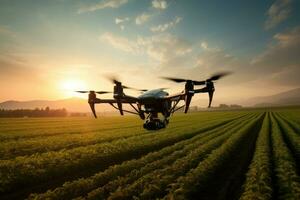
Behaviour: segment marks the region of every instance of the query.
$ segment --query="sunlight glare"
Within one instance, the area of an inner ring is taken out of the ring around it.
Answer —
[[[81,90],[86,90],[86,86],[85,82],[81,80],[69,79],[70,80],[65,80],[61,82],[61,88],[64,92],[64,96],[69,98],[70,97],[82,97],[82,95],[81,94],[76,92],[76,91]]]

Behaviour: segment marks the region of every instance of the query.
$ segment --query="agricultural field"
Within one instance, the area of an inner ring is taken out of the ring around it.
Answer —
[[[119,117],[100,117],[96,120],[92,118],[52,118],[0,119],[0,199],[134,199],[272,199],[300,199],[300,108],[290,109],[271,109],[228,111],[203,112],[175,115],[166,129],[155,131],[147,131],[142,128],[142,122],[133,116]]]

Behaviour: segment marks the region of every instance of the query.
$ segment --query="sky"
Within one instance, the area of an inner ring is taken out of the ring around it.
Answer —
[[[300,87],[300,0],[266,0],[244,1],[233,0],[229,1],[214,0],[208,1],[194,0],[45,0],[0,0],[0,100],[64,99],[74,96],[85,97],[72,91],[77,89],[112,90],[113,85],[104,77],[114,74],[125,84],[134,87],[150,89],[166,87],[170,93],[181,91],[185,86],[159,79],[163,76],[178,77],[199,80],[204,80],[216,72],[230,71],[234,73],[216,82],[215,98],[218,102],[237,103],[255,96],[265,96]],[[207,99],[207,95],[202,94],[195,99]],[[139,95],[133,91],[125,91],[129,94]]]

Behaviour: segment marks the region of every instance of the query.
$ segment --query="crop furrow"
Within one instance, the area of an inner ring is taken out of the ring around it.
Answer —
[[[126,185],[119,185],[118,189],[113,193],[111,193],[109,199],[115,199],[119,198],[124,199],[129,199],[135,196],[142,199],[154,199],[163,197],[167,192],[170,186],[178,177],[183,175],[191,169],[197,166],[199,162],[207,157],[211,151],[217,148],[233,134],[244,125],[248,123],[248,120],[244,120],[244,121],[222,130],[218,134],[213,137],[208,138],[199,145],[199,144],[194,145],[194,148],[189,153],[182,157],[177,159],[174,163],[169,165],[158,167],[151,172],[141,177],[133,183],[130,183]],[[88,194],[88,199],[96,199],[99,197],[96,190]]]
[[[271,114],[272,139],[273,153],[273,157],[275,176],[276,180],[275,181],[277,190],[278,199],[300,199],[300,178],[297,174],[296,166],[295,161],[291,153],[285,143],[281,132],[278,124],[274,116]]]
[[[162,148],[173,144],[177,142],[191,138],[198,134],[233,121],[235,119],[225,119],[218,122],[205,124],[202,128],[195,131],[186,132],[182,133],[182,130],[174,131],[174,133],[165,132],[160,134],[139,136],[114,142],[88,146],[89,147],[81,147],[70,150],[65,150],[58,152],[52,152],[35,155],[28,157],[18,157],[14,160],[0,161],[0,168],[1,193],[7,193],[15,188],[24,188],[26,191],[26,186],[38,185],[38,187],[42,187],[44,182],[44,187],[49,187],[50,183],[53,186],[61,184],[67,180],[73,180],[79,177],[88,176],[97,171],[102,170],[111,165],[120,163],[126,160],[137,158],[150,152],[158,150]]]
[[[178,179],[176,183],[173,184],[169,194],[164,198],[185,199],[197,199],[199,196],[202,199],[217,199],[221,197],[229,199],[233,199],[239,190],[239,187],[235,188],[237,190],[232,191],[232,186],[236,186],[241,180],[242,173],[247,169],[248,164],[251,160],[252,156],[252,148],[254,147],[258,129],[261,127],[262,120],[264,115],[251,121],[225,142],[221,146],[221,147],[212,152],[206,159],[199,163],[197,167],[191,170],[184,176]]]
[[[169,161],[169,158],[165,158],[170,155],[168,154],[174,153],[173,158],[179,152],[175,152],[189,147],[191,143],[198,142],[206,137],[211,137],[217,134],[213,132],[221,128],[225,131],[241,121],[247,119],[252,115],[249,115],[233,121],[221,127],[216,128],[211,131],[197,135],[190,139],[180,142],[168,147],[166,147],[157,152],[151,153],[137,160],[133,160],[125,162],[119,165],[113,166],[109,168],[103,172],[98,173],[91,177],[85,179],[81,179],[71,182],[66,183],[61,187],[54,189],[56,190],[46,192],[45,194],[37,195],[32,195],[36,198],[41,198],[39,199],[47,198],[66,199],[72,198],[76,196],[82,195],[100,186],[109,181],[111,181],[117,177],[124,175],[130,172],[135,169],[137,169],[154,162],[162,162],[157,160],[165,159],[165,162]]]
[[[129,127],[124,127],[126,128],[122,128],[122,131],[116,132],[115,130],[105,131],[104,134],[99,133],[96,131],[85,133],[79,134],[63,135],[48,137],[41,137],[32,139],[23,139],[20,141],[15,141],[3,142],[0,148],[0,155],[1,159],[11,159],[20,156],[30,155],[36,153],[42,153],[48,151],[57,151],[63,149],[69,149],[73,148],[86,146],[106,142],[111,142],[118,139],[124,139],[137,136],[138,135],[148,134],[149,132],[141,128],[137,131],[131,131],[131,129],[126,129]],[[175,128],[177,129],[183,127],[189,126],[194,126],[193,122],[187,123],[186,122],[182,125],[177,125]],[[172,128],[169,129],[172,130]]]
[[[128,129],[136,127],[140,127],[140,123],[128,126],[128,122],[126,121],[116,124],[109,123],[99,124],[92,123],[89,125],[93,128],[87,127],[73,127],[73,125],[64,126],[62,127],[58,124],[54,124],[50,127],[44,127],[41,129],[37,129],[35,126],[32,131],[25,127],[19,128],[21,129],[17,131],[5,131],[2,126],[0,134],[0,142],[9,141],[19,141],[24,139],[28,139],[41,138],[45,139],[45,137],[60,136],[68,135],[72,134],[76,135],[81,134],[87,132],[106,131],[110,131],[119,130],[120,128],[124,129]],[[223,117],[228,118],[234,117],[240,115],[235,113],[236,114],[231,114],[216,116],[210,116],[204,119],[200,119],[201,123],[215,120]],[[186,119],[182,121],[176,122],[179,120],[174,120],[174,123],[176,123],[176,126],[183,124],[183,125],[187,122],[197,122],[197,118],[193,118],[190,120]],[[102,126],[98,128],[93,127],[98,125]],[[25,133],[20,133],[20,130],[24,131],[25,129]]]
[[[300,135],[298,135],[290,125],[275,113],[274,116],[274,117],[277,122],[283,137],[284,141],[291,152],[294,158],[296,163],[296,167],[298,175],[300,174]]]
[[[295,132],[300,136],[300,127],[299,123],[296,122],[291,118],[286,117],[285,115],[281,113],[277,113],[282,120],[286,122],[286,123],[290,125],[294,131]]]
[[[263,124],[258,136],[256,143],[255,151],[254,156],[249,167],[249,171],[248,171],[246,176],[246,180],[243,186],[244,190],[240,198],[242,200],[257,199],[261,199],[268,200],[272,198],[272,191],[273,193],[272,184],[272,172],[271,163],[270,132],[270,127],[269,112],[263,122]]]

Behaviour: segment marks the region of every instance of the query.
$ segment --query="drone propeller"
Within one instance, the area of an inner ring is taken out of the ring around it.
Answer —
[[[161,77],[161,78],[172,81],[178,83],[189,81],[186,79],[179,78],[167,77]]]
[[[215,81],[218,80],[223,77],[231,74],[231,72],[222,72],[220,73],[214,74],[213,76],[206,80],[207,82],[211,81]]]
[[[106,77],[113,83],[116,84],[121,84],[123,89],[129,89],[138,91],[143,92],[149,91],[146,89],[140,89],[132,87],[127,86],[122,84],[120,80],[119,82],[119,79],[114,75],[110,75]]]
[[[93,92],[99,94],[104,94],[111,93],[113,92],[105,91],[77,91],[75,92],[82,93],[89,93]]]
[[[93,114],[95,118],[97,118],[96,111],[95,112],[95,107],[96,93],[99,94],[105,94],[110,93],[112,92],[104,91],[95,91],[92,90],[88,91],[77,91],[75,92],[82,93],[86,93],[90,94],[88,95],[89,99],[88,97],[88,102],[92,111]]]
[[[214,75],[207,79],[203,81],[192,80],[188,79],[179,78],[169,77],[161,77],[161,78],[172,81],[177,83],[186,82],[190,81],[193,82],[194,85],[205,85],[207,81],[208,82],[214,81],[218,80],[223,77],[227,75],[231,74],[231,72],[223,72],[215,74]]]
[[[222,73],[217,73],[205,80],[201,81],[187,79],[168,77],[163,77],[161,78],[165,79],[178,83],[185,82],[185,90],[186,94],[185,99],[185,107],[184,112],[186,113],[188,110],[191,99],[193,95],[193,93],[202,93],[207,92],[209,96],[209,103],[208,108],[209,106],[210,108],[213,97],[213,95],[215,90],[213,81],[219,80],[221,78],[227,75],[231,74],[231,72],[220,72]],[[194,90],[194,85],[206,85],[206,87],[201,89],[198,89]]]

